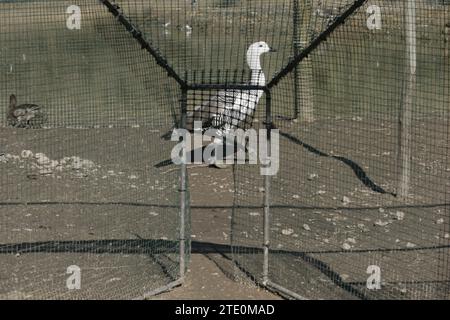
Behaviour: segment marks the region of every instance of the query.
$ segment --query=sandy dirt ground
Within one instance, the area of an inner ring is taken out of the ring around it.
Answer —
[[[169,292],[156,296],[155,299],[223,299],[227,300],[242,299],[281,299],[281,297],[258,286],[252,281],[244,276],[237,270],[232,262],[229,247],[230,242],[231,218],[231,208],[209,209],[202,209],[201,206],[212,206],[231,207],[233,203],[233,191],[232,172],[231,168],[220,169],[198,166],[193,166],[188,169],[191,189],[192,211],[192,253],[191,260],[184,285]]]
[[[300,132],[295,124],[282,126],[284,134],[280,143],[282,154],[279,173],[272,181],[270,278],[295,291],[313,298],[434,298],[446,290],[448,276],[449,236],[448,195],[450,176],[446,139],[447,122],[436,119],[415,123],[411,198],[405,202],[396,197],[396,124],[379,121],[330,119],[302,126]],[[0,144],[5,154],[1,159],[0,256],[0,296],[4,298],[134,298],[176,279],[177,273],[178,170],[174,165],[159,169],[153,165],[170,153],[171,145],[160,144],[160,132],[140,128],[75,130],[68,129],[30,130],[5,128],[0,130]],[[185,284],[169,292],[158,295],[156,299],[253,299],[270,299],[279,297],[259,288],[241,273],[246,272],[257,278],[261,276],[262,214],[261,202],[265,191],[257,167],[244,165],[237,170],[235,183],[232,170],[193,166],[189,170],[192,221],[191,226],[192,253]],[[84,272],[84,292],[66,292],[66,268],[72,264],[80,266]],[[367,267],[372,264],[380,265],[384,275],[384,290],[366,292]],[[233,220],[233,242],[239,249],[235,256],[239,269],[231,262],[230,241]],[[233,194],[237,191],[236,204],[243,206],[232,215]]]
[[[75,299],[94,298],[104,299],[135,298],[177,278],[177,271],[178,171],[174,165],[157,170],[153,166],[162,155],[170,154],[170,146],[161,148],[152,142],[160,133],[144,129],[48,130],[6,129],[0,131],[2,150],[1,166],[0,249],[0,298],[50,299],[55,298]],[[235,280],[236,274],[230,258],[230,222],[233,191],[231,169],[221,170],[204,167],[194,167],[189,170],[192,201],[192,253],[186,283],[170,292],[154,297],[158,299],[267,299],[279,297],[259,288],[249,281]],[[82,290],[68,291],[66,287],[66,268],[71,265],[80,266],[83,275]],[[199,208],[217,206],[224,209]]]

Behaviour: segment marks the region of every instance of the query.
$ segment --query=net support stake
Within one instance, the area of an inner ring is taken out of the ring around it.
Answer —
[[[186,239],[185,228],[187,213],[188,204],[187,195],[187,166],[184,160],[180,167],[180,229],[179,233],[180,249],[180,278],[184,279],[185,274],[186,260]],[[187,106],[187,90],[182,87],[181,104],[181,128],[186,128]]]
[[[270,224],[271,220],[270,215],[270,192],[271,176],[267,174],[264,177],[264,218],[263,227],[264,231],[263,256],[263,285],[266,285],[269,281],[269,260],[270,238]],[[271,135],[272,125],[271,102],[271,94],[270,90],[266,90],[266,118],[267,140],[267,154],[270,158],[271,154]]]
[[[304,300],[308,300],[307,298],[296,293],[282,286],[277,284],[270,281],[268,281],[266,285],[266,287],[270,290],[280,293],[285,297],[290,298],[288,299]]]
[[[184,283],[184,279],[182,278],[180,278],[168,284],[151,291],[144,294],[141,298],[135,300],[144,300],[160,294],[163,293],[170,291],[174,288],[179,286],[183,284]]]
[[[294,0],[293,7],[293,43],[294,57],[298,56],[300,49],[299,23],[299,0]],[[297,119],[299,114],[299,90],[300,86],[299,75],[299,65],[296,65],[294,69],[294,112],[293,119]]]
[[[398,162],[399,168],[399,178],[398,193],[399,197],[405,199],[408,197],[410,185],[411,161],[412,154],[411,150],[412,138],[411,132],[412,112],[414,101],[414,96],[416,89],[416,65],[417,61],[416,52],[416,7],[415,0],[407,0],[404,7],[406,40],[406,57],[405,74],[406,78],[404,81],[403,96],[399,114],[399,158]]]

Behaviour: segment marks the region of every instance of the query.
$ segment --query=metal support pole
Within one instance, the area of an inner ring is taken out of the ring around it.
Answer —
[[[266,284],[266,286],[267,288],[272,290],[283,295],[284,296],[291,299],[302,300],[308,300],[307,298],[296,293],[284,287],[270,281],[269,280]]]
[[[270,238],[270,189],[271,175],[265,175],[264,180],[264,218],[263,227],[264,231],[263,256],[263,285],[267,284],[269,280],[269,260]],[[271,135],[272,125],[271,102],[271,93],[269,89],[266,93],[266,118],[267,140],[267,154],[270,158],[271,154]]]
[[[151,291],[144,294],[143,296],[135,300],[144,300],[151,297],[158,295],[162,293],[167,292],[173,289],[174,288],[179,286],[183,284],[184,280],[183,278],[180,278],[168,284]]]
[[[186,255],[186,241],[185,228],[187,212],[187,168],[186,161],[183,161],[180,167],[180,229],[179,233],[180,249],[180,278],[183,279],[185,275],[185,271],[186,263],[185,259]],[[180,127],[184,129],[186,125],[187,109],[187,89],[182,88],[181,105],[181,122]],[[186,154],[184,151],[184,155]]]
[[[403,92],[403,99],[399,116],[399,171],[400,173],[398,189],[398,194],[401,198],[406,199],[409,193],[410,185],[412,137],[411,129],[412,123],[412,118],[416,81],[416,19],[415,0],[406,0],[404,11],[405,9],[406,55],[406,61],[405,80]]]
[[[300,49],[299,25],[299,0],[294,0],[293,7],[293,43],[294,57],[298,56]],[[299,112],[299,97],[300,99],[299,90],[300,86],[299,77],[299,65],[296,65],[294,69],[294,112],[293,119],[297,119]]]

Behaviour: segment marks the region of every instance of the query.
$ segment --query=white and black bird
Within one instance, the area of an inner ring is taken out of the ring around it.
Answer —
[[[255,110],[263,94],[263,90],[229,89],[231,90],[223,90],[213,95],[202,97],[205,102],[193,108],[195,109],[187,114],[186,129],[190,131],[194,130],[195,122],[201,122],[201,126],[204,131],[211,129],[216,129],[216,134],[214,143],[223,145],[224,141],[219,137],[225,137],[228,131],[241,128],[244,129],[251,124]],[[251,78],[247,85],[258,86],[262,87],[266,85],[266,78],[261,66],[261,57],[263,54],[276,51],[263,41],[252,43],[248,49],[246,58],[248,66],[251,71]],[[172,163],[169,161],[163,161],[165,165]]]
[[[195,107],[193,112],[188,113],[186,129],[192,130],[194,122],[201,121],[203,129],[214,128],[224,131],[245,127],[252,118],[259,101],[263,94],[263,90],[236,90],[223,90],[214,95],[209,96],[204,98],[205,102],[200,105]],[[250,81],[247,85],[259,86],[263,87],[266,83],[266,78],[261,65],[261,56],[266,53],[275,51],[264,41],[254,43],[248,48],[247,55],[247,63],[251,71],[251,77]]]
[[[35,120],[42,118],[43,114],[40,106],[33,104],[25,104],[17,105],[17,99],[15,95],[11,93],[10,97],[10,101],[8,113],[7,118],[10,125],[14,127],[23,128],[30,128]]]

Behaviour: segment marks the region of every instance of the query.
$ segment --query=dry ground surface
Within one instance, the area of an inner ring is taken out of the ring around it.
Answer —
[[[178,187],[178,169],[174,166],[158,169],[153,168],[155,164],[170,154],[170,145],[161,147],[156,141],[164,130],[130,129],[117,129],[73,130],[67,129],[31,130],[6,128],[0,130],[0,137],[3,155],[1,159],[0,254],[0,298],[38,299],[59,298],[79,299],[84,298],[114,299],[138,297],[176,279],[178,271],[177,255]],[[279,297],[255,286],[251,281],[236,281],[229,249],[230,220],[233,189],[231,170],[220,171],[205,167],[194,167],[190,170],[192,206],[222,206],[226,209],[192,209],[192,231],[193,251],[185,285],[155,297],[161,299],[271,299]],[[72,265],[80,266],[82,273],[82,290],[68,291],[66,285],[66,268]],[[214,248],[225,252],[219,255]]]
[[[396,198],[396,126],[381,119],[376,122],[359,119],[323,119],[308,125],[282,124],[280,173],[272,179],[272,206],[270,272],[271,279],[303,295],[313,298],[421,298],[448,297],[449,218],[448,199],[450,168],[447,145],[448,120],[431,119],[414,123],[413,171],[411,198],[406,201]],[[32,130],[1,128],[0,133],[1,157],[0,258],[0,298],[134,298],[176,279],[177,271],[177,207],[178,173],[175,165],[158,169],[153,166],[170,154],[171,144],[161,143],[160,135],[164,130],[150,130],[143,128],[121,128],[79,130],[69,129]],[[246,271],[259,279],[261,270],[262,202],[265,189],[256,166],[246,165],[238,168],[234,184],[231,169],[220,170],[195,166],[189,169],[192,204],[192,254],[185,285],[154,297],[158,299],[245,298],[271,299],[279,297],[257,287],[241,274]],[[380,265],[383,273],[383,290],[366,292],[367,265]],[[83,271],[82,290],[68,292],[66,268],[71,265],[79,265]],[[230,260],[230,222],[234,224],[233,241],[241,250],[237,257],[239,269]],[[233,192],[237,192],[236,203],[241,206],[232,216]]]
[[[398,133],[396,123],[380,116],[376,121],[363,117],[335,118],[317,120],[309,125],[275,121],[280,130],[280,171],[271,181],[271,220],[270,236],[272,252],[269,268],[272,280],[306,297],[313,298],[387,298],[404,299],[449,297],[449,215],[450,165],[448,149],[449,125],[447,118],[415,119],[412,125],[411,177],[409,197],[403,200],[397,195],[399,167],[397,159]],[[261,273],[261,253],[249,248],[257,248],[262,241],[262,210],[241,208],[236,215],[234,234],[235,243],[243,246],[238,261],[253,274]],[[255,167],[247,166],[237,171],[238,206],[261,204],[265,186]],[[380,267],[382,290],[366,290],[367,268],[372,265]]]

